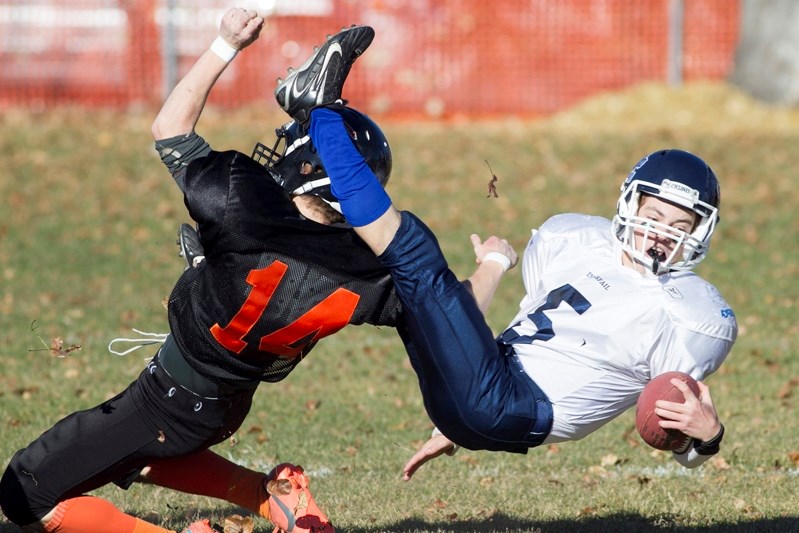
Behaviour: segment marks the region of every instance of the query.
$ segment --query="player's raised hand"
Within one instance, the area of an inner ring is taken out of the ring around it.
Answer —
[[[493,253],[505,256],[508,260],[506,270],[512,268],[517,264],[518,256],[516,252],[506,239],[501,238],[494,236],[489,237],[483,242],[478,235],[472,234],[470,238],[478,264],[482,263],[489,255]]]
[[[219,35],[232,46],[238,50],[244,49],[251,44],[257,39],[264,24],[264,19],[258,15],[256,11],[238,7],[234,7],[227,11],[223,17],[220,27]]]

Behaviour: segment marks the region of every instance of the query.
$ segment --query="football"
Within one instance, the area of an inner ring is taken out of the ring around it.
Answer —
[[[687,373],[674,371],[661,374],[652,379],[645,387],[637,400],[636,413],[636,427],[643,440],[650,446],[659,450],[672,450],[679,449],[685,445],[688,436],[678,430],[660,428],[659,423],[661,417],[654,413],[656,401],[661,400],[683,403],[684,399],[683,393],[670,382],[672,378],[677,378],[687,383],[690,389],[698,396],[700,392],[697,382]]]

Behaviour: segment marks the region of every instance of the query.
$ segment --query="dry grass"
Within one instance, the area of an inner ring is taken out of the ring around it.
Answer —
[[[633,432],[631,417],[624,416],[584,441],[534,450],[525,457],[476,451],[430,464],[409,484],[398,481],[400,467],[429,431],[412,371],[393,332],[357,327],[326,340],[283,384],[262,386],[245,427],[216,450],[256,469],[284,460],[298,461],[313,473],[315,495],[343,532],[449,532],[669,531],[735,532],[798,531],[799,451],[795,436],[799,363],[798,222],[794,210],[799,201],[796,172],[799,111],[761,106],[727,85],[698,83],[675,88],[646,84],[618,94],[600,95],[558,115],[533,122],[514,119],[384,124],[396,159],[389,190],[400,206],[419,213],[435,230],[456,274],[466,275],[472,264],[468,233],[499,233],[523,247],[531,228],[558,211],[579,211],[611,216],[622,178],[643,153],[673,145],[699,153],[715,168],[723,187],[722,221],[709,259],[698,268],[731,302],[741,325],[741,336],[728,362],[709,382],[728,430],[721,456],[698,471],[675,469],[667,455],[646,449]],[[67,109],[39,115],[16,109],[0,115],[0,150],[5,170],[0,182],[0,408],[0,459],[4,466],[12,454],[63,415],[105,399],[134,379],[149,352],[119,360],[106,354],[106,342],[137,327],[152,332],[167,327],[161,302],[182,268],[173,243],[176,227],[187,218],[180,197],[154,153],[148,129],[154,109],[119,113]],[[126,509],[178,529],[197,513],[220,519],[236,511],[223,503],[138,486],[127,493],[109,487],[98,492]],[[229,112],[209,108],[198,128],[215,146],[249,151],[256,139],[267,139],[283,118],[266,106]],[[520,279],[514,270],[500,289],[489,321],[496,330],[505,326],[517,307]],[[83,347],[62,360],[42,350],[38,336]],[[487,159],[498,178],[499,199],[486,199]],[[0,532],[18,531],[0,519]],[[260,520],[256,531],[268,531],[268,525]]]

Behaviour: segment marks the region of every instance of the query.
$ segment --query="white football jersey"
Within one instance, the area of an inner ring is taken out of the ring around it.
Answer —
[[[690,271],[657,276],[643,275],[621,264],[622,253],[617,240],[613,238],[610,221],[604,218],[577,214],[564,214],[551,218],[535,231],[522,257],[522,273],[526,292],[517,315],[500,337],[506,344],[512,344],[525,370],[547,395],[553,404],[554,422],[547,443],[583,438],[634,405],[642,389],[651,378],[667,371],[683,371],[700,380],[716,370],[730,351],[737,334],[737,324],[733,312],[714,286]]]

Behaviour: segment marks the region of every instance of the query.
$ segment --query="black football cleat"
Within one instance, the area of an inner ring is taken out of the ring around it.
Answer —
[[[176,243],[179,247],[179,256],[184,258],[187,264],[186,269],[196,267],[204,258],[204,250],[199,238],[197,231],[189,224],[183,223],[180,227],[178,233],[178,238]]]
[[[370,26],[354,26],[344,29],[334,36],[329,36],[324,44],[316,49],[311,57],[296,70],[289,69],[289,73],[285,80],[278,79],[278,84],[275,90],[275,96],[278,103],[288,115],[302,125],[306,124],[310,117],[310,111],[316,107],[329,105],[341,100],[343,86],[353,63],[370,46],[375,34]]]

